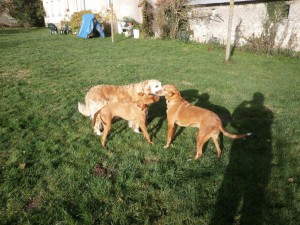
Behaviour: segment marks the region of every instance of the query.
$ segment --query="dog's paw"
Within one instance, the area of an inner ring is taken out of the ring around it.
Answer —
[[[133,131],[136,133],[142,133],[138,130],[140,129],[134,129]]]
[[[194,158],[194,160],[197,160],[202,157],[202,154],[197,154]]]
[[[99,131],[95,131],[96,135],[101,136],[102,134],[102,132],[98,130]]]
[[[170,145],[166,145],[162,148],[168,148],[169,146]]]

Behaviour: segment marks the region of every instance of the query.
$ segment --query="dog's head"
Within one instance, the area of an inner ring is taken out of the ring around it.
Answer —
[[[159,92],[162,91],[162,85],[160,81],[156,80],[148,80],[144,82],[144,91],[142,91],[146,94],[150,94],[159,95]]]
[[[145,109],[151,104],[155,102],[159,101],[159,96],[153,94],[149,94],[139,93],[138,96],[139,96],[138,107],[139,107],[143,110]]]
[[[165,96],[166,99],[169,100],[170,100],[177,97],[181,96],[179,90],[176,88],[177,87],[171,84],[166,84],[168,85],[164,85],[163,88],[162,95]]]

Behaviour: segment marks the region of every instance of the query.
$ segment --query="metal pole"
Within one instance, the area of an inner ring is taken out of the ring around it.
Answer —
[[[233,16],[234,0],[230,0],[229,18],[228,23],[228,28],[227,39],[226,52],[225,61],[226,63],[229,62],[230,56],[230,52],[231,38],[231,34],[232,24]]]

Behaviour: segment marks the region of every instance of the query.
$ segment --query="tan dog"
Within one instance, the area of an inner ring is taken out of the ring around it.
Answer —
[[[195,158],[196,159],[202,156],[202,149],[204,144],[211,138],[212,138],[216,147],[218,156],[219,158],[221,154],[221,150],[218,143],[218,138],[220,131],[226,136],[234,139],[241,138],[251,135],[250,133],[246,134],[237,135],[228,133],[223,127],[220,118],[216,114],[211,111],[207,110],[203,108],[192,105],[185,100],[180,94],[178,90],[174,85],[168,84],[163,87],[163,95],[165,96],[167,104],[168,135],[167,140],[167,144],[163,148],[168,148],[171,142],[174,137],[177,125],[185,127],[195,127],[199,129],[197,136],[197,152]]]
[[[140,127],[144,135],[148,142],[152,144],[148,133],[146,129],[146,110],[149,104],[153,103],[159,100],[159,97],[154,95],[149,95],[141,93],[139,96],[139,100],[135,102],[116,102],[110,103],[106,105],[101,109],[95,113],[94,119],[93,121],[94,125],[101,122],[104,128],[102,139],[101,142],[103,147],[105,147],[106,138],[111,128],[112,120],[116,116],[132,122],[133,126],[137,131]]]
[[[85,104],[79,103],[78,101],[78,108],[79,112],[85,116],[89,116],[93,119],[95,113],[108,103],[113,102],[123,101],[132,102],[137,101],[139,97],[137,93],[152,94],[157,94],[157,92],[162,90],[162,85],[160,81],[156,80],[146,80],[146,81],[139,83],[122,86],[108,85],[98,85],[91,88],[87,93],[85,97]],[[100,128],[101,124],[97,125],[97,123],[94,127],[94,132],[101,136]]]

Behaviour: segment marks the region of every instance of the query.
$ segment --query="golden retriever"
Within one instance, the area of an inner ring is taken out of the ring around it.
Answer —
[[[100,109],[107,104],[111,102],[125,101],[132,102],[138,100],[138,93],[151,94],[157,94],[157,92],[162,90],[162,85],[160,81],[156,80],[147,80],[143,82],[127,85],[122,86],[110,85],[98,85],[91,88],[87,93],[85,97],[85,104],[78,102],[78,108],[79,112],[85,116],[90,116],[92,120],[95,113]],[[99,135],[101,135],[100,128],[98,125],[94,126],[94,131]]]
[[[141,93],[138,94],[139,100],[135,102],[113,102],[106,105],[99,110],[95,113],[93,122],[94,126],[100,123],[102,123],[104,129],[101,141],[103,147],[105,147],[106,138],[111,128],[112,120],[116,116],[132,122],[133,126],[137,131],[140,127],[147,141],[152,144],[148,133],[146,129],[146,110],[149,105],[159,100],[159,96],[151,94],[147,94]]]
[[[174,137],[177,125],[185,127],[195,127],[199,129],[197,136],[197,152],[195,158],[195,160],[202,156],[202,149],[204,144],[211,138],[213,139],[215,146],[217,150],[218,158],[221,154],[221,150],[218,143],[218,138],[220,131],[226,136],[234,139],[241,138],[251,135],[251,133],[238,135],[229,133],[223,128],[221,120],[216,114],[211,111],[207,110],[203,108],[192,105],[184,99],[181,95],[179,91],[173,84],[168,84],[163,87],[163,95],[165,96],[167,104],[167,114],[168,128],[167,143],[163,148],[168,148],[171,142]]]

